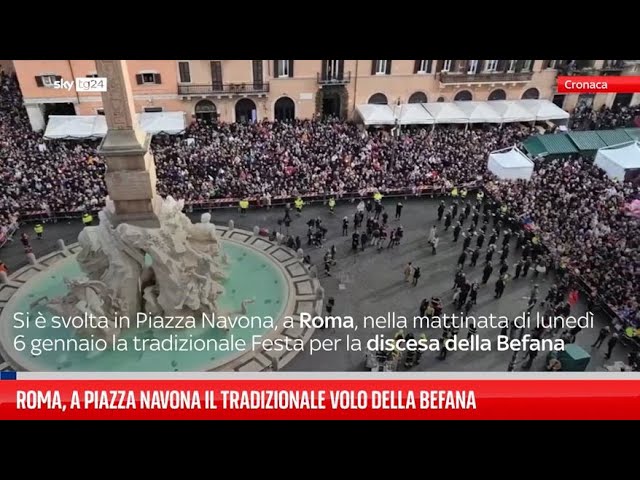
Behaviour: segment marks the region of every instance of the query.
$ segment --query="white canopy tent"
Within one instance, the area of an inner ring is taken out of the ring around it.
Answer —
[[[393,109],[389,105],[371,104],[363,104],[356,107],[358,113],[362,119],[365,125],[395,125],[396,119]]]
[[[98,115],[93,116],[57,115],[50,115],[44,136],[45,139],[84,138],[101,138],[105,136],[107,131],[106,117]]]
[[[596,155],[595,164],[606,172],[609,177],[623,181],[628,171],[633,170],[640,169],[640,143],[636,142],[631,142],[599,149]]]
[[[466,101],[453,102],[466,115],[468,123],[502,123],[502,116],[494,109],[491,106],[488,102]]]
[[[106,118],[102,115],[88,116],[64,115],[50,115],[44,136],[45,139],[74,139],[101,138],[105,136],[107,132]],[[160,133],[175,134],[183,132],[186,124],[184,112],[145,112],[138,115],[137,121],[142,130],[153,135]]]
[[[138,122],[140,127],[145,131],[153,135],[160,133],[164,133],[172,135],[182,133],[185,129],[186,122],[184,112],[146,112],[138,114]]]
[[[468,123],[468,115],[458,107],[455,103],[449,102],[436,102],[434,103],[428,103],[422,104],[437,124],[442,123]]]
[[[510,180],[522,179],[529,180],[533,173],[534,163],[521,151],[514,146],[509,148],[500,150],[490,153],[488,161],[488,170],[501,179]]]
[[[535,120],[538,121],[561,120],[569,120],[570,114],[550,101],[548,100],[530,99],[526,99],[519,102],[523,107],[535,115]]]
[[[536,121],[536,115],[521,105],[519,101],[499,100],[485,102],[498,113],[501,119],[501,123],[526,122]]]
[[[403,104],[395,107],[395,117],[397,118],[400,125],[418,125],[433,124],[435,121],[429,112],[424,108],[423,104]]]

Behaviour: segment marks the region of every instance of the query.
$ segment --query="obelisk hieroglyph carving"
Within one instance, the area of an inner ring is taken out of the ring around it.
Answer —
[[[99,152],[106,158],[107,169],[105,177],[109,198],[112,203],[113,224],[125,223],[152,228],[158,228],[157,211],[156,176],[154,160],[149,150],[150,135],[140,130],[138,124],[126,60],[96,60],[97,74],[107,79],[107,91],[102,93],[103,106],[107,123],[108,131],[99,148]]]

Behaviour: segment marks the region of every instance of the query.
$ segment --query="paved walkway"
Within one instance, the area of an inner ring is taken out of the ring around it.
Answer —
[[[343,216],[348,216],[350,221],[350,235],[355,204],[342,203],[337,206],[335,215],[330,215],[326,206],[305,207],[302,217],[298,218],[294,215],[290,233],[301,237],[306,250],[306,221],[318,215],[329,230],[325,247],[336,245],[338,265],[332,269],[330,277],[324,276],[322,259],[325,249],[311,248],[308,252],[317,265],[327,297],[335,297],[334,315],[350,315],[359,320],[365,315],[386,315],[390,310],[409,317],[417,316],[420,300],[439,295],[446,303],[445,313],[453,313],[451,302],[453,281],[457,259],[462,249],[462,238],[457,244],[452,241],[453,232],[442,233],[437,255],[432,255],[427,240],[429,228],[436,222],[438,199],[411,199],[403,201],[404,207],[400,221],[390,220],[391,226],[402,225],[405,232],[402,244],[398,247],[378,253],[371,247],[364,252],[355,254],[351,252],[351,236],[341,237],[341,224]],[[415,370],[434,371],[506,371],[511,357],[511,352],[451,352],[444,361],[438,360],[437,353],[425,352]],[[494,273],[488,284],[480,289],[477,306],[471,311],[475,315],[505,315],[511,318],[521,314],[526,307],[528,295],[534,282],[530,271],[529,278],[509,281],[502,299],[494,300],[493,295],[497,272],[494,268]],[[364,370],[364,352],[349,352],[342,350],[338,352],[309,354],[305,352],[300,354],[287,366],[285,370],[306,371],[351,371]],[[256,225],[278,229],[277,220],[283,216],[282,207],[269,210],[251,210],[241,218],[236,209],[224,209],[212,211],[213,221],[217,224],[226,225],[229,219],[233,219],[238,227],[250,230]],[[32,240],[35,255],[40,256],[55,249],[57,239],[62,238],[68,243],[73,243],[82,227],[80,220],[46,225],[44,240]],[[606,344],[598,350],[588,347],[594,342],[599,330],[608,320],[600,314],[595,314],[595,327],[578,335],[577,342],[593,355],[588,370],[600,370],[605,362]],[[19,239],[19,231],[13,244],[9,244],[0,250],[0,257],[13,271],[26,262]],[[393,336],[395,329],[367,330],[359,328],[357,332],[319,330],[315,335],[320,338],[345,338],[348,333],[366,341],[378,332]],[[410,261],[421,268],[422,276],[417,287],[411,287],[403,282],[403,267]],[[465,267],[468,279],[479,281],[482,275],[480,264],[486,250],[486,241],[477,268]],[[540,286],[540,296],[542,300],[553,280],[550,275],[536,279]],[[626,359],[627,350],[619,344],[607,364]],[[541,351],[531,370],[543,370],[545,353]],[[390,199],[384,203],[392,220],[395,212],[395,200]],[[495,339],[499,331],[479,330],[480,337]],[[582,300],[572,311],[572,315],[582,315],[586,310]],[[440,338],[441,330],[425,331],[429,338]],[[514,241],[508,264],[513,265],[516,259]],[[33,234],[31,227],[24,227],[29,234]],[[466,337],[466,330],[461,330],[460,334]],[[192,214],[195,221],[200,214]]]

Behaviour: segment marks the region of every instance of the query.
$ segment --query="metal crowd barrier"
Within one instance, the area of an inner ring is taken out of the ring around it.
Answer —
[[[84,209],[49,211],[42,210],[23,213],[20,217],[20,222],[31,222],[38,221],[48,223],[71,219],[80,218],[85,211]],[[385,198],[434,196],[439,195],[447,195],[453,187],[440,185],[426,187],[383,190],[379,190]],[[338,201],[349,200],[353,201],[371,198],[377,190],[372,188],[355,192],[331,193],[311,195],[305,195],[301,197],[306,204],[325,203],[333,196]],[[200,211],[224,208],[237,208],[240,197],[228,197],[202,201],[185,202],[186,207],[190,210]],[[271,206],[280,206],[293,203],[297,197],[293,196],[276,196],[271,198]],[[248,198],[251,207],[263,207],[267,205],[266,198],[253,196]],[[470,193],[482,187],[482,182],[470,182],[458,186],[459,189],[465,187]]]
[[[12,237],[19,228],[18,222],[15,222],[5,228],[4,232],[0,232],[0,248],[2,248],[7,242],[12,241]]]

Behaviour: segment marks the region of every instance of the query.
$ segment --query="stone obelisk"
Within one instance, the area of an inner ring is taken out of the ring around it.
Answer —
[[[99,148],[99,153],[105,157],[107,166],[105,179],[109,197],[113,207],[112,220],[114,224],[127,223],[143,227],[158,228],[159,224],[156,214],[159,200],[156,193],[156,174],[153,156],[149,151],[150,135],[140,130],[137,120],[126,60],[96,60],[98,77],[107,77],[107,91],[102,93],[102,99],[108,130]]]

